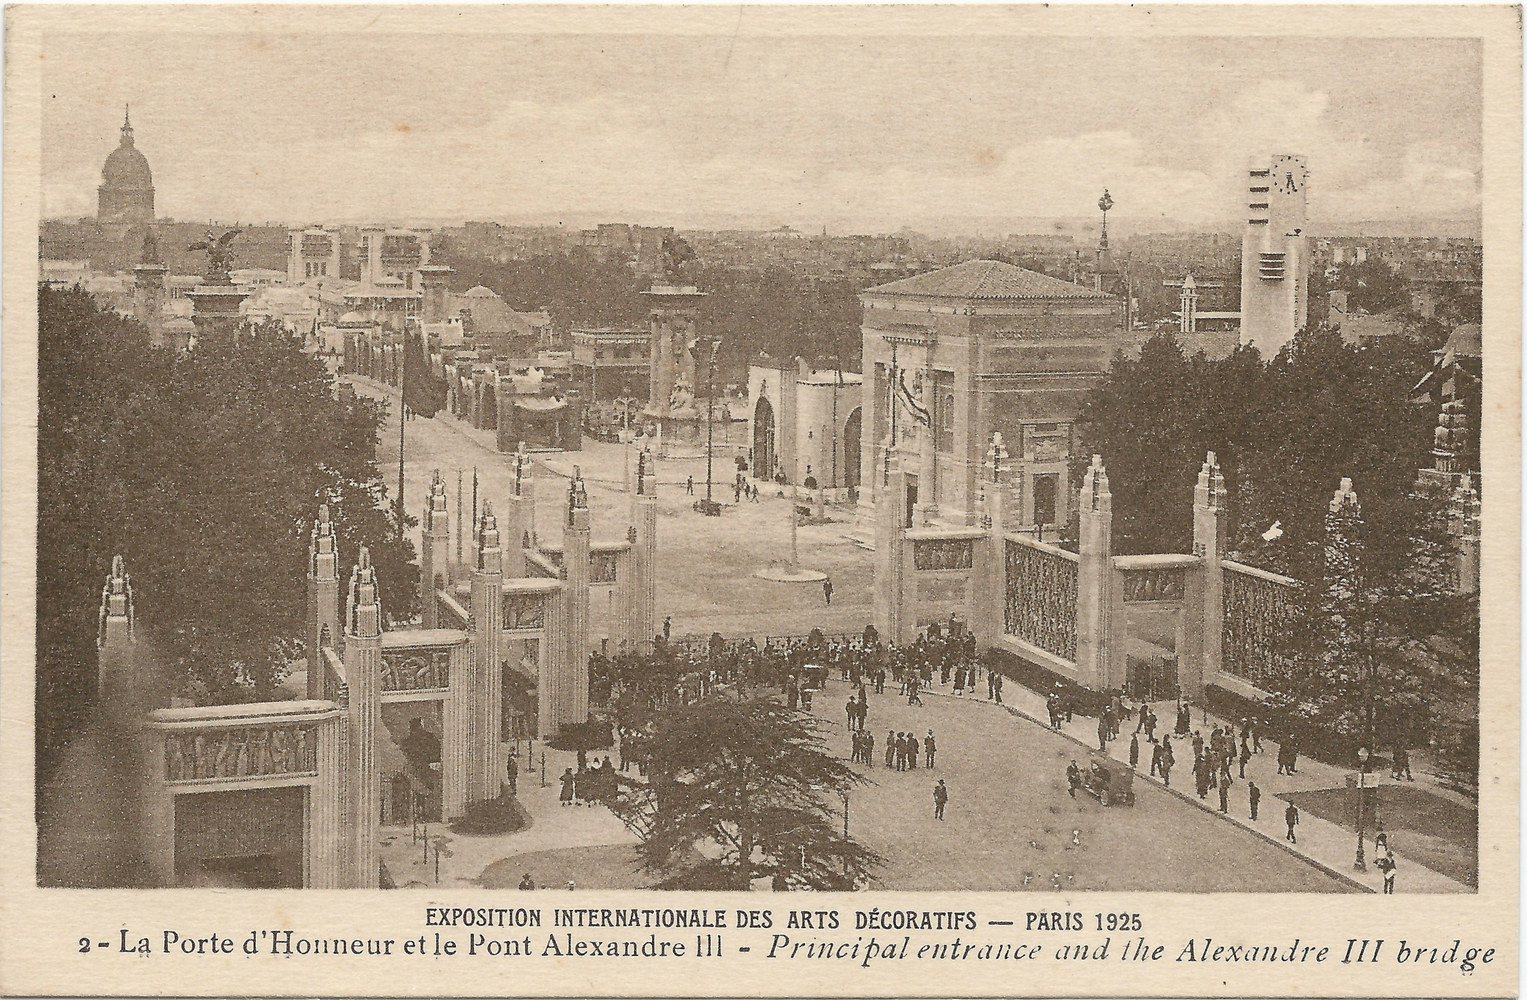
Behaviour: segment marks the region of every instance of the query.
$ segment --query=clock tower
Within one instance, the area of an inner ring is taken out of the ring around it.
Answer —
[[[1308,170],[1303,155],[1279,154],[1267,161],[1254,163],[1249,170],[1247,223],[1243,240],[1241,298],[1241,343],[1256,345],[1265,358],[1277,353],[1307,321],[1308,250],[1307,213]]]

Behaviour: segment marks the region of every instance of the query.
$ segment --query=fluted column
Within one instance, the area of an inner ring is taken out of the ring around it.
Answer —
[[[1222,652],[1223,588],[1222,550],[1220,536],[1225,490],[1216,455],[1211,450],[1202,466],[1194,492],[1193,523],[1193,549],[1200,562],[1197,570],[1189,572],[1183,611],[1184,621],[1179,648],[1178,682],[1183,694],[1196,701],[1201,698],[1204,686],[1219,672]]]
[[[514,478],[501,528],[504,575],[509,578],[525,577],[527,571],[524,549],[533,529],[534,521],[535,485],[533,464],[522,442],[513,459]]]
[[[342,776],[344,763],[341,756],[340,719],[336,715],[323,721],[317,726],[316,755],[317,778],[309,788],[309,852],[307,885],[311,888],[344,888],[344,838],[341,826],[343,785]]]
[[[473,679],[471,746],[472,762],[466,792],[468,803],[497,797],[502,721],[502,548],[496,520],[490,504],[486,503],[478,526],[477,561],[472,580],[473,646]]]
[[[634,485],[633,508],[633,524],[629,535],[631,546],[628,563],[630,579],[630,607],[626,637],[636,647],[654,638],[656,626],[655,607],[655,562],[657,539],[657,479],[652,457],[644,452],[639,454]]]
[[[972,587],[973,620],[978,648],[984,651],[996,645],[998,636],[1003,632],[1003,609],[1006,590],[1005,567],[1006,545],[1004,536],[1006,500],[1005,495],[1006,461],[1008,456],[1000,433],[994,433],[987,454],[986,464],[987,478],[982,484],[983,500],[981,520],[987,534],[975,543],[975,569]]]
[[[165,751],[165,732],[150,728],[144,731],[142,742],[139,804],[139,857],[143,867],[141,886],[167,888],[176,886],[174,797],[167,782]]]
[[[907,514],[907,496],[906,477],[902,469],[899,454],[893,450],[889,459],[889,475],[875,503],[876,533],[874,588],[874,622],[886,641],[903,644],[909,631],[915,632],[915,621],[905,622],[906,558],[905,521]]]
[[[1113,578],[1111,548],[1111,494],[1101,456],[1095,455],[1084,477],[1079,500],[1079,557],[1076,618],[1077,636],[1077,681],[1090,688],[1100,690],[1107,684],[1112,648],[1111,635]]]
[[[307,696],[311,699],[321,699],[325,696],[323,687],[324,671],[323,649],[324,645],[337,646],[340,640],[338,559],[335,536],[328,505],[321,505],[310,539],[307,579],[308,609],[307,660]]]
[[[441,805],[443,818],[448,821],[465,815],[472,755],[472,747],[469,738],[472,705],[471,666],[473,652],[470,645],[463,644],[452,648],[450,655],[448,692],[442,707]]]
[[[133,594],[123,558],[119,555],[113,557],[111,570],[102,591],[97,634],[98,658],[97,713],[107,724],[113,737],[125,737],[134,732],[141,721],[135,716],[149,706],[140,704],[141,693],[135,689]]]
[[[349,699],[347,714],[349,756],[346,778],[351,807],[352,876],[355,887],[376,888],[379,882],[378,851],[380,807],[376,759],[377,732],[380,719],[381,613],[374,572],[367,547],[361,546],[358,563],[352,571],[347,602],[346,640],[344,653]]]
[[[450,581],[450,542],[449,513],[445,489],[439,470],[435,470],[426,503],[422,528],[421,568],[419,590],[424,627],[431,629],[439,627],[437,589],[448,586]]]
[[[566,649],[565,684],[560,685],[557,725],[582,723],[588,720],[589,598],[591,527],[586,491],[577,467],[569,486],[568,505],[563,535],[563,570],[566,584],[563,593],[567,608],[565,637]]]

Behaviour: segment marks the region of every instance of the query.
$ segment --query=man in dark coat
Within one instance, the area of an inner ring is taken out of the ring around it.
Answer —
[[[1299,811],[1294,804],[1290,802],[1285,812],[1285,821],[1287,829],[1286,836],[1286,840],[1292,843],[1297,843],[1295,831],[1295,828],[1299,820]]]
[[[1248,785],[1248,791],[1250,811],[1250,819],[1255,822],[1258,818],[1258,808],[1261,795],[1261,791],[1252,780]]]
[[[948,799],[948,793],[943,779],[939,779],[933,790],[933,797],[935,810],[934,814],[936,819],[940,821],[944,821],[944,812]]]
[[[923,748],[925,753],[926,767],[932,769],[935,763],[936,747],[934,735],[932,729],[929,729],[927,735],[923,741]]]

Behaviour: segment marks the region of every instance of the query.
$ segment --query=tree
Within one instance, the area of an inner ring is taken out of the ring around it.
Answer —
[[[662,888],[748,890],[757,878],[793,889],[848,890],[860,885],[883,859],[839,830],[838,797],[867,781],[828,750],[819,722],[768,699],[737,701],[714,697],[659,713],[650,744],[649,782],[623,778],[613,809],[642,839],[638,849],[644,869],[662,877]]]
[[[417,571],[411,543],[399,540],[375,458],[381,405],[335,388],[329,372],[276,324],[242,330],[237,346],[200,345],[188,354],[151,349],[142,326],[100,311],[83,292],[39,291],[39,374],[37,739],[44,762],[68,737],[94,696],[94,604],[114,554],[123,554],[133,581],[142,651],[162,664],[175,692],[203,704],[269,698],[302,647],[306,611],[305,580],[308,537],[319,503],[330,503],[343,564],[352,564],[361,543],[371,548],[388,616],[405,621],[415,612]]]

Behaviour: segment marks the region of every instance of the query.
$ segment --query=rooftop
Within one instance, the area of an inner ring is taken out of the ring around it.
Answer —
[[[1107,299],[1112,296],[1088,288],[999,261],[989,260],[975,260],[868,288],[863,294],[876,293],[954,299],[1011,299],[1066,298]]]

